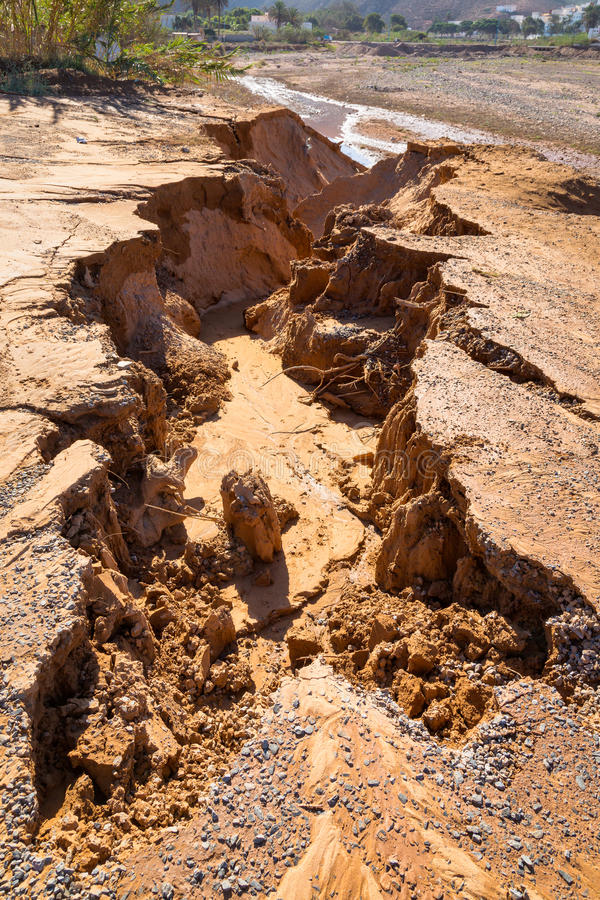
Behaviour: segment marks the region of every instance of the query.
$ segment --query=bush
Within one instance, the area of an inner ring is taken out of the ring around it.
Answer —
[[[255,25],[251,27],[257,41],[269,41],[274,39],[274,34],[273,30],[263,25]]]
[[[20,69],[16,67],[11,69],[7,72],[0,75],[0,92],[31,96],[45,96],[48,92],[48,86],[38,72],[27,66],[25,66]]]
[[[13,60],[24,74],[28,61],[35,59],[42,61],[63,59],[77,55],[99,70],[110,74],[133,75],[159,81],[196,80],[209,77],[223,78],[233,70],[228,57],[218,57],[205,45],[183,39],[167,40],[167,34],[160,24],[160,16],[164,6],[160,0],[79,0],[75,3],[59,0],[0,0],[0,23],[11,26],[0,29],[0,55]]]
[[[312,37],[312,33],[302,28],[294,27],[290,25],[286,25],[279,32],[280,37],[285,41],[291,43],[305,44],[309,43]]]
[[[230,61],[232,54],[217,54],[205,44],[198,43],[195,39],[176,38],[164,44],[136,44],[121,54],[112,65],[113,71],[119,75],[141,77],[161,83],[174,83],[193,82],[198,83],[210,77],[218,81],[226,79],[234,70]]]
[[[173,26],[173,31],[193,31],[194,27],[194,18],[192,13],[190,12],[184,15],[176,15],[174,19]]]
[[[381,33],[385,28],[385,23],[382,17],[377,13],[370,13],[365,17],[363,25],[365,31],[372,33]]]

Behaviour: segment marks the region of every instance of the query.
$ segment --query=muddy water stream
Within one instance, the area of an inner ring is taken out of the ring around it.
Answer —
[[[464,129],[441,121],[374,106],[346,103],[315,94],[294,90],[273,78],[249,76],[243,76],[239,80],[248,90],[273,104],[284,106],[299,114],[307,124],[323,135],[340,144],[341,149],[349,156],[369,168],[383,156],[401,154],[406,150],[406,142],[399,140],[388,141],[360,132],[369,123],[385,123],[423,139],[433,140],[441,138],[448,138],[459,143],[514,143],[535,149],[551,162],[563,163],[593,174],[597,172],[598,157],[563,147],[551,147],[536,141],[516,141],[509,137],[473,129]]]
[[[330,139],[339,143],[347,155],[368,167],[384,156],[404,152],[407,144],[401,141],[387,141],[360,133],[360,125],[373,121],[383,121],[424,139],[436,139],[444,137],[463,143],[488,143],[497,140],[491,135],[482,131],[461,129],[443,122],[373,106],[340,102],[320,95],[293,90],[274,79],[251,76],[242,76],[239,81],[251,92],[275,104],[284,106],[299,114],[307,124]]]

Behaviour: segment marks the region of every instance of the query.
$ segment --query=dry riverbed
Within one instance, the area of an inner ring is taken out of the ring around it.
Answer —
[[[541,53],[524,56],[427,56],[400,55],[395,57],[369,55],[371,51],[359,45],[340,45],[328,51],[281,52],[249,55],[250,74],[257,77],[275,78],[291,88],[342,101],[409,113],[471,129],[477,129],[503,137],[552,148],[556,160],[569,162],[596,174],[600,167],[600,53],[568,56]],[[385,140],[393,140],[395,135],[386,129]],[[396,137],[405,140],[401,130]]]

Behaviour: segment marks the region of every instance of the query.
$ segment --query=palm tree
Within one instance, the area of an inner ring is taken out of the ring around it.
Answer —
[[[598,27],[600,23],[600,5],[590,3],[584,10],[583,15],[583,20],[584,26],[587,30]]]
[[[193,14],[194,24],[194,29],[197,33],[198,27],[198,21],[201,11],[205,8],[205,3],[201,0],[191,0],[191,6]]]
[[[276,23],[277,30],[280,31],[281,27],[287,20],[288,14],[288,10],[283,0],[278,0],[269,8],[268,13],[269,17]]]
[[[223,8],[227,7],[228,3],[228,0],[214,0],[215,6],[217,7],[218,23],[218,28],[219,34],[221,31],[221,20],[222,12]]]
[[[287,10],[287,20],[288,24],[296,28],[300,28],[302,21],[302,17],[300,11],[295,7],[289,7]]]

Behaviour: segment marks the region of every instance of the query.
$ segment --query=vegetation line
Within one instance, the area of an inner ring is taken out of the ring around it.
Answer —
[[[0,81],[0,89],[26,93],[43,93],[43,82],[36,80],[36,70],[45,67],[75,68],[115,77],[133,77],[161,83],[197,82],[209,78],[220,80],[234,73],[231,55],[184,35],[175,35],[163,26],[161,18],[171,4],[153,0],[81,0],[67,4],[60,0],[0,0],[0,57],[7,62],[7,70]]]

